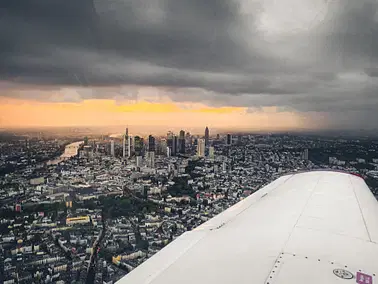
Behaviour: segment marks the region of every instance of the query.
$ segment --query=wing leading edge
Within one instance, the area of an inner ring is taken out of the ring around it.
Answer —
[[[118,284],[139,283],[149,284],[198,283],[216,284],[229,283],[280,283],[343,283],[347,275],[354,277],[365,277],[375,283],[378,272],[378,203],[363,180],[359,177],[344,173],[327,171],[310,172],[283,176],[195,229],[185,233],[117,282]]]

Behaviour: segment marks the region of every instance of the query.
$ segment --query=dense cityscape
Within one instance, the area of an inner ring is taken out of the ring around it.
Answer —
[[[207,126],[201,135],[193,135],[182,130],[178,133],[169,132],[161,137],[131,135],[131,129],[126,128],[121,135],[74,135],[63,137],[55,137],[44,132],[20,133],[3,132],[0,136],[0,203],[1,207],[0,234],[0,282],[5,284],[18,283],[114,283],[186,231],[193,229],[284,174],[306,170],[325,169],[342,170],[362,176],[374,194],[378,198],[378,140],[367,138],[324,137],[314,135],[226,133],[213,133]]]

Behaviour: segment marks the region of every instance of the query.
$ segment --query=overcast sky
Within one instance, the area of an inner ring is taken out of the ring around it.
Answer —
[[[90,99],[113,99],[117,101],[144,100],[157,103],[168,99],[179,104],[199,103],[211,107],[248,107],[246,114],[251,114],[267,107],[275,107],[276,111],[295,113],[314,121],[321,118],[327,120],[323,127],[338,129],[377,129],[378,123],[378,1],[372,0],[131,0],[2,0],[0,6],[0,96],[4,97],[56,102],[79,102]],[[146,86],[151,86],[153,91],[142,93]]]

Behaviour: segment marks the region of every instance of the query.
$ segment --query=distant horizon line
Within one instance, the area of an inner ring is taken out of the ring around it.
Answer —
[[[317,129],[301,128],[281,130],[267,129],[268,130],[260,129],[261,130],[241,128],[239,129],[232,128],[234,129],[216,127],[212,127],[208,125],[204,125],[203,127],[181,127],[163,126],[133,125],[127,124],[129,125],[105,125],[101,126],[97,125],[85,126],[24,126],[0,127],[0,132],[15,131],[31,131],[56,130],[63,129],[67,130],[71,129],[82,130],[86,129],[87,131],[94,130],[103,130],[106,128],[127,128],[133,132],[141,135],[144,133],[149,132],[149,134],[159,135],[171,130],[183,130],[192,134],[197,135],[202,133],[200,129],[204,132],[206,127],[209,128],[211,136],[215,134],[283,134],[326,135],[337,135],[344,136],[342,135],[350,136],[361,135],[378,136],[377,131],[373,129],[369,130],[363,129],[353,130],[355,129]],[[108,129],[109,135],[114,134],[120,130]],[[139,128],[139,130],[147,128],[154,128],[155,131],[148,130],[136,131],[132,131]],[[92,134],[98,134],[97,132]]]

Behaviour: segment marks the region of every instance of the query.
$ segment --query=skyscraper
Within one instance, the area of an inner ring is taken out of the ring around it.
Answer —
[[[128,157],[131,157],[132,153],[132,143],[133,139],[132,141],[132,136],[128,136],[128,141],[127,145]]]
[[[126,136],[124,136],[123,139],[123,148],[122,146],[123,154],[123,158],[126,158]]]
[[[205,146],[208,147],[209,145],[209,130],[207,126],[205,129]]]
[[[171,147],[167,146],[166,149],[166,153],[167,157],[171,157]]]
[[[173,154],[172,151],[173,153],[173,136],[174,136],[173,132],[169,131],[167,134],[167,147],[171,148],[170,149],[170,153]]]
[[[111,151],[111,156],[115,156],[115,144],[114,140],[111,140],[111,149],[110,153]]]
[[[205,155],[205,140],[203,139],[198,139],[197,146],[197,156],[200,157],[204,157]]]
[[[148,158],[147,163],[148,161],[148,166],[151,168],[155,168],[155,152],[148,152]]]
[[[128,153],[127,152],[129,139],[128,136],[128,128],[126,128],[125,134],[123,138],[123,158],[127,158],[126,157]]]
[[[136,156],[140,156],[142,155],[143,145],[143,141],[141,137],[137,136],[135,136],[134,139],[134,148],[135,154]]]
[[[175,134],[173,137],[172,150],[172,155],[174,156],[176,155],[178,151],[177,152],[178,148],[177,150],[178,146],[177,148],[178,144],[178,138]]]
[[[242,135],[239,134],[237,137],[237,144],[240,145],[242,144]]]
[[[141,153],[143,157],[145,154],[146,148],[146,144],[144,139],[142,136],[141,141]]]
[[[154,168],[155,166],[155,149],[156,151],[155,138],[151,135],[149,135],[148,140],[148,154],[147,163],[149,167]]]
[[[185,154],[185,131],[181,130],[179,136],[178,145],[179,153],[184,154]]]
[[[215,155],[214,151],[215,153],[214,147],[209,147],[209,157],[210,159],[214,159]]]
[[[162,155],[166,155],[167,151],[167,141],[162,139],[162,140],[159,141],[159,145],[157,146],[160,146],[156,149],[157,154]]]
[[[155,138],[151,135],[149,135],[148,140],[148,152],[155,152]]]
[[[188,131],[186,134],[186,144],[190,146],[191,147],[193,142],[192,139],[192,137],[190,133]]]
[[[232,143],[232,138],[231,134],[227,134],[226,144],[229,145],[233,144]]]

